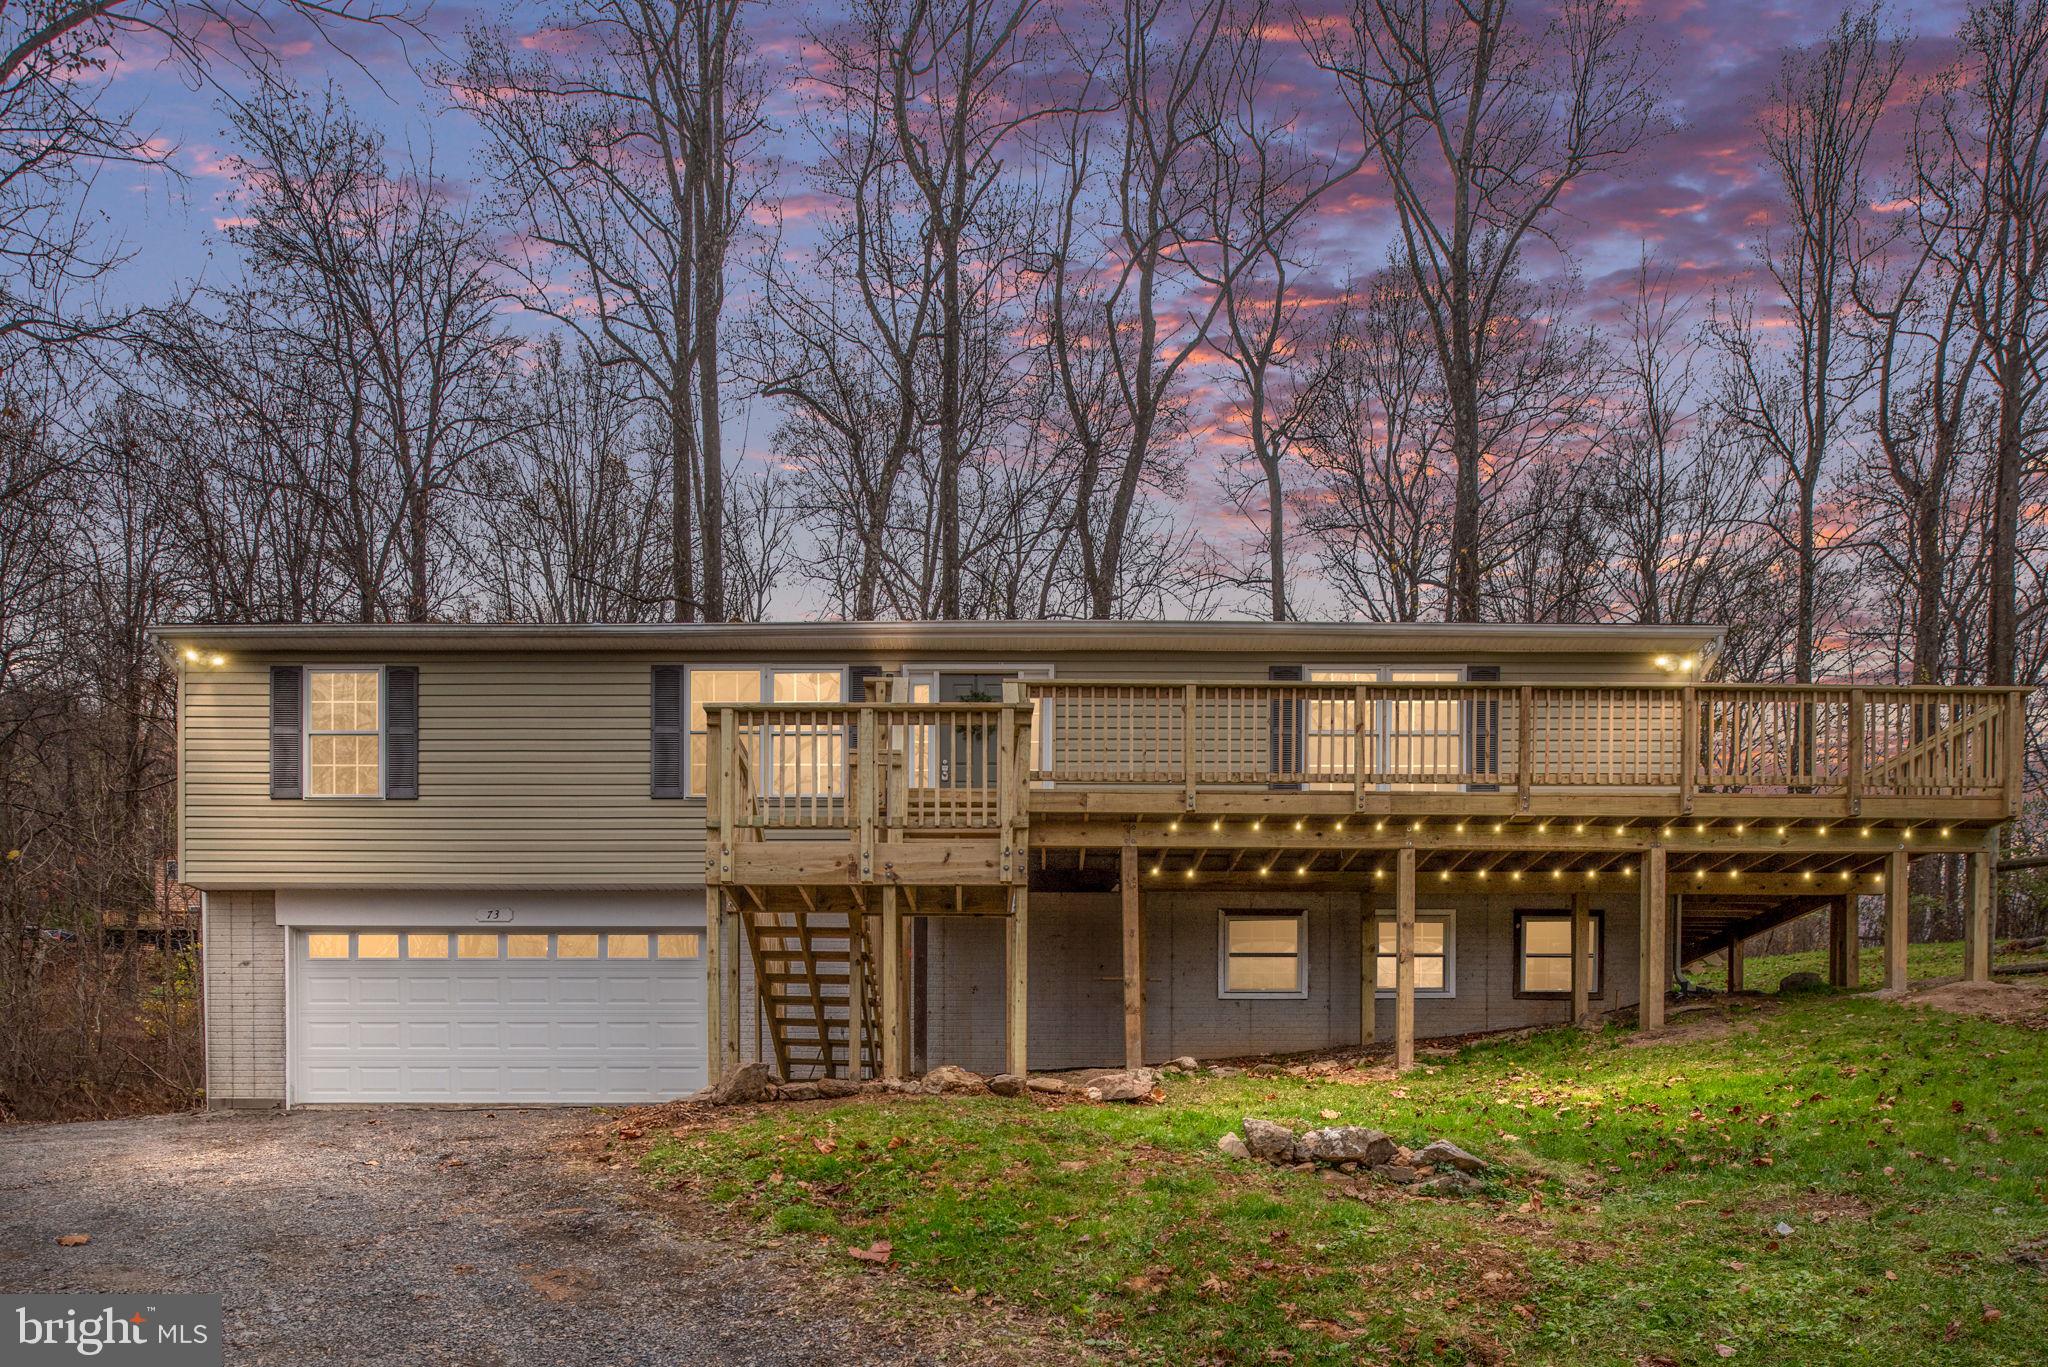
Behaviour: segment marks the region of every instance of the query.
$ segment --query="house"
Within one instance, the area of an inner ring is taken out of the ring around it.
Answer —
[[[1836,980],[1855,975],[1854,897],[1884,897],[1887,977],[1903,980],[1906,870],[1916,853],[1965,852],[1971,861],[1970,972],[1988,974],[1991,840],[2019,803],[2018,690],[1697,684],[1718,637],[1712,628],[1041,622],[624,626],[165,626],[156,633],[179,660],[179,869],[203,894],[209,1097],[213,1104],[618,1101],[675,1096],[748,1057],[793,1076],[902,1074],[945,1062],[1009,1072],[1388,1042],[1404,1064],[1422,1037],[1594,1017],[1634,1006],[1654,1026],[1681,966],[1724,951],[1738,976],[1743,939],[1810,910],[1831,910]]]

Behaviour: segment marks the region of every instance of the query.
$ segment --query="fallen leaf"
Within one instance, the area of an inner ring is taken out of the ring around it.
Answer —
[[[70,1233],[58,1237],[55,1242],[60,1246],[67,1247],[77,1247],[91,1243],[91,1236],[83,1233]]]
[[[1736,1351],[1732,1346],[1721,1343],[1715,1343],[1714,1348],[1716,1355],[1722,1358],[1729,1358],[1734,1356]]]
[[[1319,1112],[1321,1118],[1325,1120],[1335,1120],[1339,1118],[1340,1113],[1336,1110],[1325,1108]]]
[[[835,1151],[837,1147],[836,1141],[820,1137],[814,1137],[811,1142],[816,1151],[821,1154],[829,1154]]]
[[[849,1246],[846,1251],[854,1259],[872,1264],[883,1265],[890,1262],[893,1252],[893,1244],[887,1240],[876,1240],[865,1249]]]
[[[622,1140],[637,1140],[643,1137],[643,1131],[638,1128],[621,1128],[617,1133]]]
[[[1983,1321],[1987,1323],[1993,1323],[2003,1319],[2003,1314],[2001,1310],[1994,1308],[1986,1308],[1982,1314]]]
[[[1088,1166],[1087,1162],[1083,1160],[1066,1160],[1058,1164],[1059,1170],[1070,1172],[1077,1172],[1085,1170]]]

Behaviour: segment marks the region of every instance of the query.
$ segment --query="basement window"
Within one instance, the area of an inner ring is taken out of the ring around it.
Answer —
[[[1516,974],[1514,996],[1532,998],[1569,998],[1571,988],[1571,916],[1569,912],[1540,911],[1518,911],[1515,915]],[[1591,913],[1591,941],[1588,956],[1588,994],[1596,996],[1601,992],[1601,968],[1604,922],[1600,912]]]
[[[1451,910],[1427,911],[1417,910],[1415,929],[1415,993],[1417,997],[1455,998],[1455,919]],[[1397,984],[1397,928],[1395,915],[1385,914],[1377,917],[1378,939],[1376,966],[1376,996],[1390,998],[1395,995]]]
[[[1219,996],[1226,999],[1300,999],[1308,996],[1304,911],[1227,911],[1222,911],[1219,945]]]

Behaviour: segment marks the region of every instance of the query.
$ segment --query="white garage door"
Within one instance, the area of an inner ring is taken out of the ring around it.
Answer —
[[[297,1102],[621,1102],[671,1099],[703,1086],[706,1069],[706,984],[700,932],[365,930],[305,930],[293,935],[292,1093]]]

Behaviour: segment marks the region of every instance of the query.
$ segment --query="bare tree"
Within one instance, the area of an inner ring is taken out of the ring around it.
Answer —
[[[282,453],[301,462],[291,478],[318,499],[322,538],[350,582],[350,612],[361,620],[426,620],[452,607],[457,563],[455,532],[472,463],[506,432],[508,382],[516,344],[503,327],[483,228],[448,206],[429,162],[394,168],[383,143],[332,94],[317,105],[271,80],[235,112],[235,128],[249,148],[236,162],[244,221],[228,234],[246,255],[251,286],[213,295],[210,310],[177,312],[162,318],[151,345],[192,390],[211,389],[250,410],[272,391],[259,378],[269,365],[314,382],[290,411],[305,425],[303,433],[282,443]],[[253,340],[253,347],[222,343],[235,336]]]
[[[100,171],[115,164],[172,170],[168,145],[137,126],[135,110],[116,104],[104,73],[138,48],[149,48],[191,81],[207,83],[222,62],[239,67],[265,62],[282,25],[334,40],[341,30],[374,24],[406,32],[417,22],[415,11],[370,0],[278,0],[273,5],[229,0],[47,0],[0,5],[0,347],[49,348],[115,332],[132,319],[131,310],[106,308],[92,295],[97,281],[129,256],[125,245],[104,235],[85,205]]]
[[[1345,292],[1317,323],[1310,365],[1326,379],[1315,387],[1298,442],[1315,482],[1298,493],[1298,519],[1320,548],[1320,564],[1352,614],[1377,621],[1420,622],[1438,603],[1447,580],[1449,515],[1443,408],[1426,312],[1407,272],[1388,270]]]
[[[1487,457],[1485,395],[1499,319],[1509,314],[1535,244],[1559,250],[1560,199],[1575,183],[1623,163],[1659,125],[1658,66],[1641,46],[1640,23],[1619,0],[1566,0],[1541,27],[1521,23],[1510,0],[1354,0],[1344,20],[1333,26],[1301,25],[1302,40],[1317,64],[1338,76],[1386,180],[1398,212],[1403,262],[1427,311],[1441,376],[1454,478],[1448,618],[1479,621],[1484,581],[1482,467]]]
[[[1783,220],[1762,236],[1755,251],[1774,288],[1770,307],[1783,315],[1785,342],[1757,316],[1754,299],[1737,300],[1718,309],[1713,327],[1726,359],[1721,404],[1726,421],[1784,478],[1788,543],[1796,604],[1790,673],[1800,683],[1814,679],[1819,632],[1823,549],[1815,509],[1831,465],[1876,374],[1875,351],[1854,310],[1853,282],[1871,268],[1883,245],[1867,228],[1868,151],[1903,58],[1901,44],[1884,34],[1880,10],[1874,7],[1844,11],[1826,40],[1785,55],[1758,124],[1763,148],[1783,201]]]
[[[1255,2],[1243,17],[1244,38],[1237,55],[1243,71],[1231,87],[1235,105],[1211,136],[1213,165],[1204,235],[1213,249],[1193,262],[1199,278],[1221,297],[1221,318],[1210,330],[1210,341],[1228,364],[1233,393],[1227,424],[1257,474],[1250,484],[1226,481],[1226,490],[1262,522],[1267,614],[1276,622],[1290,619],[1285,466],[1296,438],[1329,375],[1307,350],[1311,324],[1301,279],[1313,266],[1305,250],[1305,198],[1327,192],[1342,176],[1310,152],[1296,130],[1297,113],[1273,109],[1268,6]],[[1319,355],[1327,362],[1339,353],[1328,349]]]
[[[1917,140],[1915,194],[1960,282],[1995,407],[1990,513],[1987,682],[2009,684],[2028,677],[2018,669],[2024,598],[2019,591],[2022,493],[2045,422],[2042,400],[2048,385],[2048,230],[2048,0],[1987,0],[1973,7],[1959,34],[1963,56],[1936,81]]]
[[[722,333],[729,255],[753,195],[746,169],[762,131],[760,80],[741,27],[745,0],[572,0],[552,22],[585,38],[572,55],[556,56],[520,47],[501,29],[472,29],[462,65],[440,74],[459,105],[475,114],[489,136],[488,158],[500,186],[499,204],[530,241],[510,262],[523,279],[525,303],[577,331],[607,359],[638,371],[670,437],[674,612],[677,620],[726,618]]]

